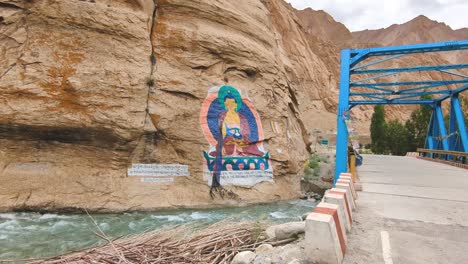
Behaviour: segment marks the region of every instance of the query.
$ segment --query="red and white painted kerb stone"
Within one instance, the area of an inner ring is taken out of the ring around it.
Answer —
[[[343,193],[332,193],[331,191],[327,191],[324,196],[324,201],[327,203],[331,203],[337,205],[341,208],[343,208],[344,214],[346,220],[345,223],[346,231],[350,231],[351,230],[352,220],[350,213],[350,208],[349,210],[348,205],[345,199],[345,194]]]
[[[353,198],[347,196],[346,191],[340,189],[334,188],[333,188],[329,190],[328,189],[327,193],[341,195],[344,197],[345,203],[345,208],[347,213],[348,213],[351,224],[353,223],[353,214],[350,199],[352,199]]]
[[[342,192],[346,194],[346,198],[348,205],[348,206],[350,209],[355,211],[355,201],[353,198],[349,185],[344,184],[340,183],[338,183],[334,186],[336,187],[329,190],[332,191]]]
[[[352,193],[354,199],[357,199],[357,195],[356,191],[354,187],[354,184],[352,180],[344,179],[345,178],[342,176],[339,177],[341,178],[339,178],[336,183],[348,184],[350,186]],[[342,177],[343,177],[342,179],[341,177]]]
[[[322,208],[320,213],[314,212],[309,214],[306,219],[305,230],[305,250],[307,259],[316,263],[333,264],[341,264],[343,260],[346,249],[346,245],[344,243],[344,238],[340,239],[338,228],[339,224],[334,221],[339,218],[337,216],[337,211],[332,211],[334,209]]]
[[[343,241],[345,246],[347,243],[347,236],[345,224],[346,219],[344,213],[343,208],[339,207],[338,205],[329,203],[322,202],[318,204],[314,210],[315,213],[322,213],[329,214],[334,216],[335,223],[337,226],[337,232],[342,234],[341,236],[343,237],[342,241]]]

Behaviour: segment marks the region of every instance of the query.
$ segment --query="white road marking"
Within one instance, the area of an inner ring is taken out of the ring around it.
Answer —
[[[389,233],[386,231],[381,231],[382,250],[384,262],[386,264],[393,264],[393,261],[391,255],[391,249],[389,237]]]

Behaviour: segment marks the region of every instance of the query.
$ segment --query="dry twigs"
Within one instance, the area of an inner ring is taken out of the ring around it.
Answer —
[[[170,230],[160,231],[154,231],[115,240],[109,240],[102,232],[98,235],[108,242],[106,245],[64,255],[42,260],[30,262],[36,264],[40,263],[51,264],[72,263],[76,264],[87,263],[120,263],[145,264],[150,263],[167,264],[178,263],[182,264],[203,263],[229,263],[238,252],[245,250],[253,250],[256,246],[265,241],[263,234],[264,228],[257,223],[247,222],[236,223],[230,222],[220,222],[200,231],[190,234],[191,229],[190,226],[180,226]]]

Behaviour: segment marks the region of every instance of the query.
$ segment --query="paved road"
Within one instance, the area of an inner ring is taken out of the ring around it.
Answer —
[[[358,171],[363,189],[357,200],[358,208],[355,214],[355,223],[348,239],[348,249],[344,264],[454,264],[468,263],[468,170],[439,163],[417,159],[412,157],[399,157],[372,155],[364,155],[364,165],[360,167]]]

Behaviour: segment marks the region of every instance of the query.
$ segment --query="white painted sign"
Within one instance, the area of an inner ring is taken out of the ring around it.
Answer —
[[[222,171],[220,177],[220,185],[228,185],[249,186],[253,186],[258,183],[266,181],[269,182],[273,182],[273,172],[270,168],[269,170],[253,170],[231,171]],[[204,179],[211,185],[213,173],[210,171],[204,170]]]
[[[54,173],[53,167],[50,163],[42,162],[16,162],[14,163],[10,163],[2,172],[2,174],[18,175],[31,176],[50,175]]]
[[[128,176],[150,176],[157,177],[178,176],[189,176],[188,165],[172,164],[133,164],[127,171]]]
[[[141,182],[146,183],[170,183],[174,182],[174,178],[141,178]]]

